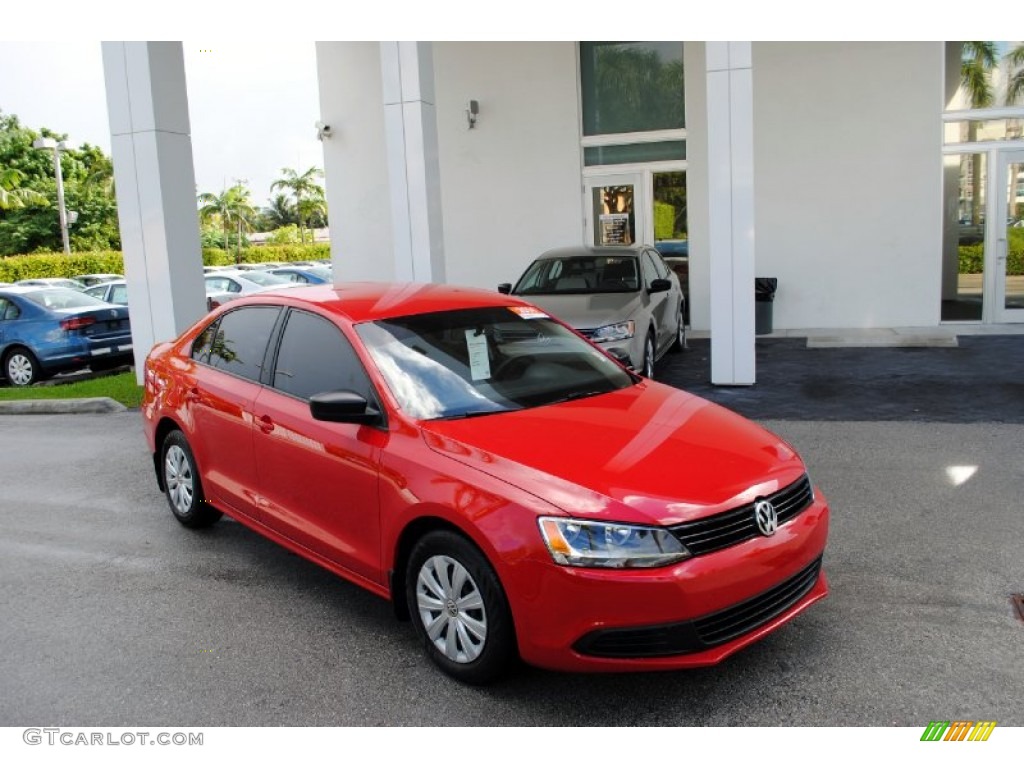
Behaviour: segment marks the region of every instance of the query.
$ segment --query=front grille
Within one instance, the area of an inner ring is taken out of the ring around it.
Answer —
[[[821,566],[821,557],[786,581],[758,596],[726,609],[694,621],[695,630],[701,641],[709,646],[721,644],[755,629],[784,612],[810,591],[817,580]]]
[[[812,589],[818,578],[822,562],[821,556],[795,575],[763,593],[736,605],[694,620],[654,626],[600,630],[587,634],[574,645],[574,649],[584,655],[613,658],[642,658],[688,654],[710,649],[757,629],[783,613],[797,603]]]
[[[697,520],[673,526],[669,529],[692,555],[702,555],[728,547],[761,535],[757,527],[754,514],[756,501],[738,508]],[[811,504],[813,496],[809,479],[805,474],[797,481],[766,498],[776,508],[779,526],[794,518]]]

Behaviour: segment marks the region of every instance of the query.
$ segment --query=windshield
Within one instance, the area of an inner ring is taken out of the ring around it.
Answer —
[[[45,288],[21,294],[27,299],[38,305],[54,310],[77,309],[96,307],[108,307],[107,303],[94,297],[77,290],[62,288]]]
[[[261,271],[252,270],[244,273],[243,277],[248,280],[261,286],[268,286],[284,284],[291,282],[285,277]]]
[[[629,256],[575,256],[571,257],[539,259],[530,266],[512,292],[517,295],[587,294],[596,293],[635,292],[639,287],[636,258]]]
[[[416,419],[467,417],[529,408],[608,392],[629,386],[636,380],[597,349],[539,310],[524,307],[494,307],[446,311],[364,323],[355,327],[402,409]]]

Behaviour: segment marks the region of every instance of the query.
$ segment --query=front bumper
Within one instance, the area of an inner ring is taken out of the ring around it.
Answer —
[[[827,504],[820,496],[808,509],[778,529],[773,537],[759,537],[728,548],[662,568],[622,570],[572,568],[534,562],[529,599],[515,601],[514,609],[521,656],[530,664],[565,671],[632,671],[691,668],[715,664],[783,625],[828,594],[827,580],[820,564],[827,538],[829,512]]]

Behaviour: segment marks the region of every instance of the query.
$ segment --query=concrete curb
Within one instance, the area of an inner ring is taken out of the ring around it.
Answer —
[[[95,397],[88,398],[0,401],[0,415],[37,414],[92,414],[115,413],[123,412],[127,410],[126,406],[108,397]]]

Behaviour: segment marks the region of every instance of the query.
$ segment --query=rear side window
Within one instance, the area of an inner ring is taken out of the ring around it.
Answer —
[[[12,302],[6,299],[0,297],[0,320],[13,320],[18,318],[20,314],[20,309]]]
[[[232,374],[255,381],[259,380],[267,345],[280,311],[279,307],[246,307],[229,312],[223,315],[210,342],[210,348],[208,361],[211,366]]]
[[[209,363],[209,357],[219,320],[219,318],[205,328],[194,341],[192,347],[191,356],[193,359],[203,363]]]
[[[355,391],[371,402],[376,402],[368,376],[350,343],[333,323],[308,312],[293,310],[290,314],[283,333],[273,378],[274,388],[306,400],[318,393],[341,390]]]

